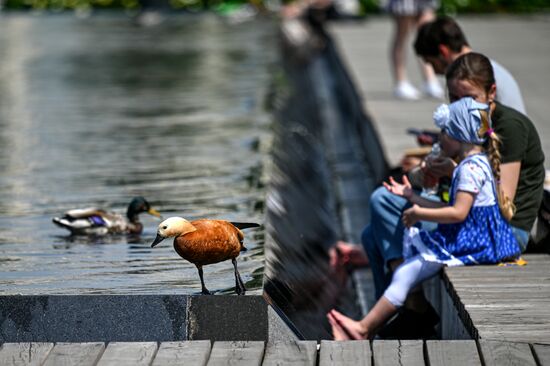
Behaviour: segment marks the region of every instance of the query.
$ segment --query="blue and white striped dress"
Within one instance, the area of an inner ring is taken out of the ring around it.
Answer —
[[[413,227],[405,232],[404,245],[404,254],[405,258],[419,254],[426,260],[440,263],[450,266],[497,263],[505,260],[518,258],[520,252],[520,248],[513,234],[511,227],[501,214],[497,200],[494,179],[486,154],[477,154],[468,157],[461,162],[454,171],[450,190],[450,205],[453,205],[458,190],[470,192],[476,195],[474,202],[464,222],[449,224],[439,224],[436,230],[429,232]]]

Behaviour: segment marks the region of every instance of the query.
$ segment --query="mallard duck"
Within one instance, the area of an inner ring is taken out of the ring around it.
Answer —
[[[231,259],[234,267],[236,287],[236,293],[243,296],[246,290],[237,268],[237,258],[241,252],[246,250],[243,244],[244,234],[240,229],[259,227],[257,223],[240,223],[221,220],[198,219],[190,222],[180,217],[171,217],[159,224],[157,235],[151,246],[154,247],[166,238],[174,237],[173,245],[176,252],[184,259],[194,264],[198,270],[203,294],[210,294],[204,283],[202,266],[220,262]]]
[[[93,208],[75,209],[67,211],[62,217],[56,217],[52,219],[55,224],[70,231],[72,235],[95,235],[118,234],[138,234],[142,232],[143,226],[139,219],[139,214],[145,212],[160,218],[160,213],[151,208],[150,204],[142,197],[134,197],[130,203],[127,210],[126,217],[120,214],[110,212],[97,208]]]

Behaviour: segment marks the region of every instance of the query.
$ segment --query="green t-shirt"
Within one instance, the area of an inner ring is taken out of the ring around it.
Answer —
[[[544,163],[544,155],[539,137],[534,125],[526,116],[515,110],[496,102],[496,107],[491,117],[494,130],[500,138],[502,143],[500,148],[501,158],[501,163],[521,162],[521,167],[518,185],[514,201],[517,210],[510,223],[517,228],[530,231],[535,219],[542,200],[545,174]]]

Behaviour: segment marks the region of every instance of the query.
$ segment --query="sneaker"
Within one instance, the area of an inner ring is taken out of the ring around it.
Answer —
[[[424,94],[430,97],[435,99],[442,100],[445,98],[445,93],[439,82],[437,80],[433,80],[425,83],[423,88]]]
[[[398,83],[394,90],[394,96],[397,98],[405,100],[416,100],[420,99],[421,95],[421,94],[410,82],[406,81],[403,81]]]

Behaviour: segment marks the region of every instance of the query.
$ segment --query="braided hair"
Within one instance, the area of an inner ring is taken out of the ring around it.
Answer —
[[[489,116],[487,110],[480,110],[481,120],[481,126],[478,132],[480,137],[486,136],[487,138],[484,147],[488,155],[492,170],[495,179],[498,203],[501,213],[506,220],[510,221],[515,214],[516,208],[512,200],[503,193],[500,183],[500,170],[501,158],[500,149],[501,141],[497,134],[490,127]]]

